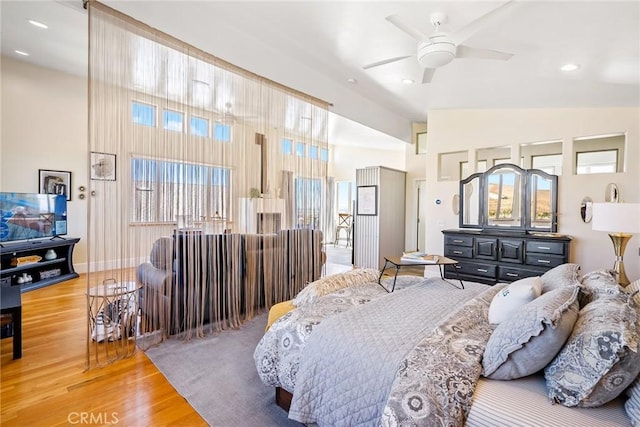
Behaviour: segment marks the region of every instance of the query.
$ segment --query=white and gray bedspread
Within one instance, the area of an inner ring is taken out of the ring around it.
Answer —
[[[425,279],[414,285],[390,294],[375,284],[350,288],[320,298],[317,303],[294,310],[275,323],[258,344],[254,357],[260,377],[267,384],[281,387],[294,393],[289,417],[304,423],[316,423],[321,426],[360,425],[374,426],[415,425],[462,425],[470,407],[473,390],[481,371],[480,358],[492,330],[486,319],[488,307],[496,289],[469,283],[464,290],[457,290],[439,279]]]

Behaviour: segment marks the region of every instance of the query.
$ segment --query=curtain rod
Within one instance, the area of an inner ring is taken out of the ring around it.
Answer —
[[[303,92],[292,88],[233,64],[201,49],[187,43],[169,34],[155,28],[132,17],[114,9],[104,4],[97,0],[82,0],[84,9],[90,10],[89,6],[96,8],[128,23],[135,27],[136,32],[140,34],[147,33],[162,40],[168,46],[176,49],[182,52],[183,54],[205,60],[213,65],[265,84],[271,85],[282,90],[287,93],[294,95],[318,106],[325,108],[331,107],[334,105],[326,101]]]

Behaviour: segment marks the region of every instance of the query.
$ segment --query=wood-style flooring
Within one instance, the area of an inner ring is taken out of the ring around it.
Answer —
[[[106,367],[85,371],[86,355],[86,275],[81,278],[22,293],[23,317],[23,357],[17,360],[12,359],[12,338],[2,338],[0,366],[1,381],[0,398],[0,425],[7,426],[117,425],[124,426],[206,426],[205,422],[177,392],[141,350],[136,350],[133,356]]]

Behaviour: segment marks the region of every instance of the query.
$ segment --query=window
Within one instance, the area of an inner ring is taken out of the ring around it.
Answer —
[[[132,119],[133,123],[142,125],[146,126],[155,127],[156,123],[156,108],[154,105],[137,102],[133,100],[132,105]]]
[[[322,185],[320,179],[304,178],[295,178],[295,214],[297,228],[310,228],[317,229],[320,225],[320,218],[322,202]]]
[[[209,137],[209,119],[193,116],[192,115],[190,122],[190,128],[191,134],[204,137]]]
[[[602,151],[578,152],[576,160],[577,163],[576,168],[576,174],[612,173],[617,172],[617,166],[618,150],[604,150]]]
[[[544,155],[532,155],[532,168],[541,170],[547,173],[552,174],[559,175],[562,167],[562,154],[548,154]]]
[[[301,142],[297,142],[296,145],[296,155],[299,157],[305,157],[306,152],[306,148],[305,144]]]
[[[225,142],[231,142],[231,127],[227,124],[216,122],[214,125],[214,139],[218,141]]]
[[[309,147],[309,158],[314,159],[318,159],[318,147],[313,145]]]
[[[180,112],[171,110],[164,110],[163,115],[163,125],[164,129],[173,131],[182,132],[183,128],[184,114]]]
[[[626,135],[622,133],[611,134],[585,137],[574,138],[573,143],[573,168],[574,174],[620,173],[624,172],[625,158]]]
[[[323,147],[320,151],[320,157],[321,161],[328,162],[328,156],[329,152],[328,149],[324,148]]]
[[[281,142],[281,150],[283,154],[285,154],[289,155],[293,154],[293,141],[289,139],[283,138]]]
[[[353,212],[352,206],[353,206],[355,199],[355,183],[347,181],[340,181],[336,183],[336,204],[338,213],[345,213],[352,214]]]
[[[132,191],[132,199],[131,221],[140,223],[171,222],[177,221],[177,215],[188,215],[195,220],[199,220],[213,218],[216,213],[225,218],[230,218],[231,212],[230,206],[231,192],[231,171],[227,168],[189,163],[141,158],[133,157],[131,161]]]

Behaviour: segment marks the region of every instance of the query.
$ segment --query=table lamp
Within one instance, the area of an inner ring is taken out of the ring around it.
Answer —
[[[613,244],[616,258],[613,268],[615,271],[619,285],[625,286],[630,283],[624,268],[623,258],[624,252],[628,242],[634,234],[640,233],[640,203],[593,203],[593,211],[592,230],[603,231],[608,232]]]

